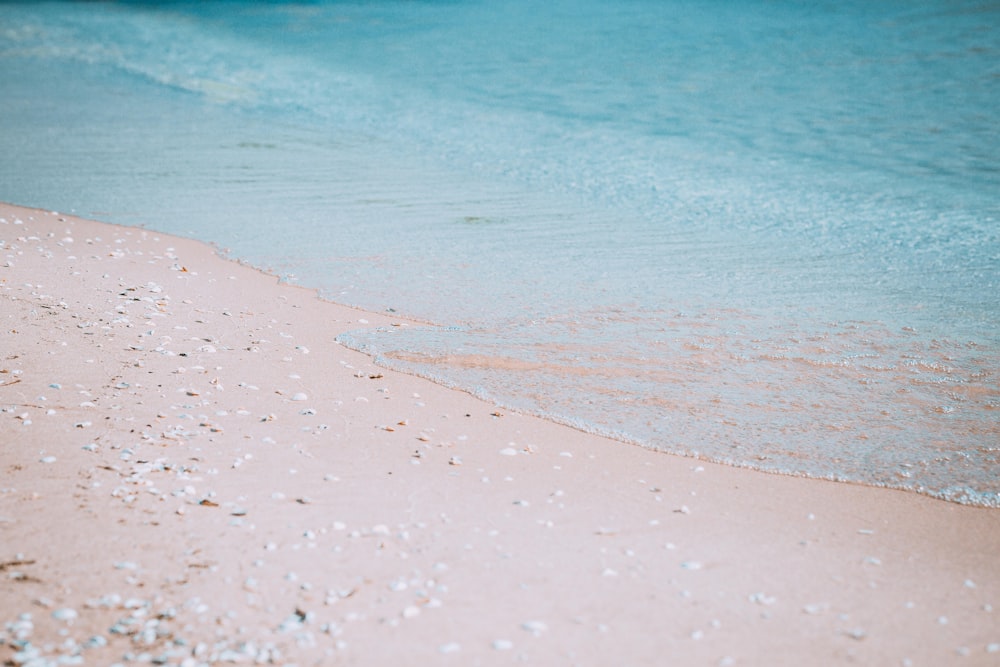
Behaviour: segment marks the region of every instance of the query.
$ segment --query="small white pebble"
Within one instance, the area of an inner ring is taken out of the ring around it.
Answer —
[[[61,608],[52,612],[52,617],[57,620],[68,621],[74,620],[78,617],[78,613],[73,608]]]
[[[505,639],[498,639],[493,641],[492,646],[495,650],[509,650],[513,648],[513,642],[509,640]]]
[[[441,653],[446,654],[456,653],[460,651],[462,647],[457,643],[454,642],[446,644],[440,646],[439,649]]]
[[[308,395],[302,392],[298,392],[293,395],[291,400],[296,401],[303,401],[308,400]]]
[[[527,621],[521,624],[522,629],[532,633],[536,637],[548,630],[547,626],[544,622],[538,621]]]
[[[772,605],[777,601],[775,597],[769,596],[762,592],[749,596],[749,600],[758,604],[763,605]]]

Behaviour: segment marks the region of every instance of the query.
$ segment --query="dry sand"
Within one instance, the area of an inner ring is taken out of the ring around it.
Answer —
[[[34,210],[0,205],[0,660],[8,664],[158,664],[535,665],[955,665],[1000,664],[1000,511],[966,507],[904,492],[758,473],[639,449],[502,409],[424,380],[388,371],[333,341],[343,330],[408,323],[323,302],[312,293],[223,258],[196,242]]]

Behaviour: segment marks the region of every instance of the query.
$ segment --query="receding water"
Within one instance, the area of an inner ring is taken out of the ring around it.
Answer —
[[[971,1],[771,3],[585,0],[576,2],[0,3],[0,198],[204,239],[340,302],[411,316],[429,325],[354,332],[341,338],[389,365],[484,395],[499,403],[654,448],[762,469],[903,488],[963,502],[1000,506],[1000,259],[1000,7]]]

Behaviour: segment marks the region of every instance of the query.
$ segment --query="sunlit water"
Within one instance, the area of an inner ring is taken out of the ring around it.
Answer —
[[[341,342],[374,353],[382,363],[482,394],[499,403],[650,447],[768,470],[900,487],[964,502],[1000,506],[1000,66],[1000,8],[974,2],[582,2],[0,3],[0,199],[202,238],[340,302],[409,315],[430,325],[351,333]]]

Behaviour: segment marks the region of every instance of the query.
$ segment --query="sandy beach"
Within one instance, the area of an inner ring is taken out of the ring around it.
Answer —
[[[767,474],[652,452],[509,411],[428,381],[387,370],[333,340],[342,332],[369,326],[409,326],[406,320],[322,302],[311,292],[221,257],[209,246],[149,231],[92,222],[57,213],[0,205],[0,657],[4,665],[111,664],[477,665],[1000,665],[1000,511],[957,505],[906,492]]]

